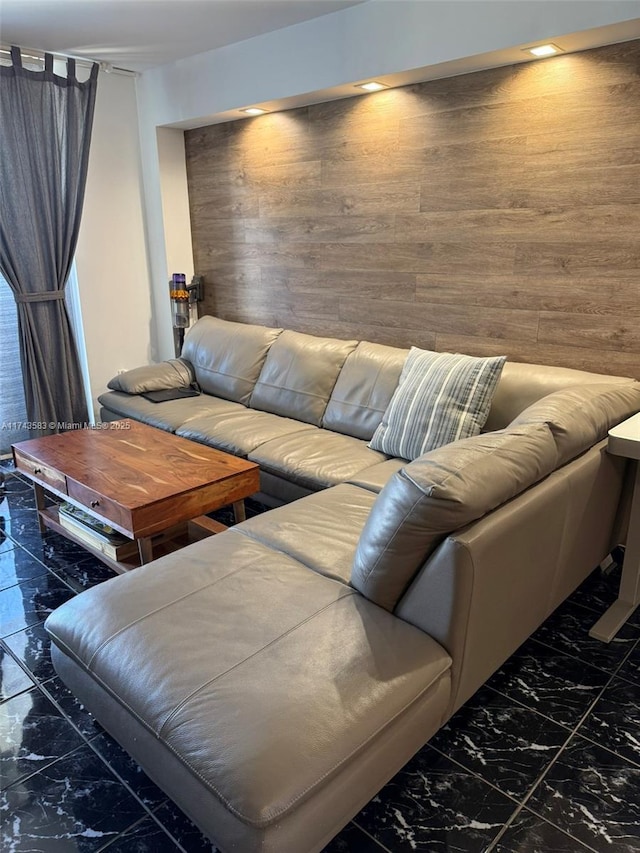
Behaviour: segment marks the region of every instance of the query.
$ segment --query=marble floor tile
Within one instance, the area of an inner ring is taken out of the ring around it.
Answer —
[[[488,686],[515,699],[558,723],[571,727],[576,725],[608,681],[610,674],[602,670],[590,666],[555,649],[530,639],[487,682]]]
[[[203,835],[200,831],[189,819],[172,801],[169,800],[153,813],[156,818],[173,838],[189,853],[221,853],[217,847]]]
[[[531,812],[525,808],[519,813],[503,835],[499,838],[495,846],[491,848],[492,853],[587,853],[590,849],[577,840]]]
[[[640,766],[640,686],[620,678],[615,678],[611,684],[605,691],[578,731],[582,735],[634,762]]]
[[[142,806],[108,770],[99,757],[86,745],[36,774],[6,790],[0,797],[0,849],[18,853],[61,853],[98,851],[128,828],[148,816]]]
[[[11,548],[0,549],[0,591],[25,581],[44,576],[48,574],[46,567],[25,550],[15,543],[11,542]]]
[[[234,512],[232,506],[226,506],[209,514],[215,519],[228,526],[231,526],[235,524]],[[270,508],[262,503],[251,498],[245,499],[245,510],[247,518],[259,515]]]
[[[354,819],[355,823],[391,852],[417,851],[424,853],[483,853],[516,808],[516,804],[496,789],[439,753],[427,746],[410,761]]]
[[[2,639],[33,625],[43,622],[52,611],[74,595],[73,591],[57,577],[51,573],[40,576],[0,591],[0,620]]]
[[[47,541],[42,543],[40,559],[48,568],[66,581],[78,592],[83,588],[80,582],[85,565],[91,561],[103,568],[107,568],[85,549],[69,540],[63,547],[59,544],[66,541],[55,534],[47,534]],[[103,575],[102,580],[113,576],[113,572],[108,575]],[[52,545],[49,540],[56,539]],[[76,570],[76,566],[84,567]]]
[[[14,477],[11,477],[6,480],[4,497],[0,502],[0,514],[16,512],[22,510],[36,511],[36,507],[33,487]]]
[[[53,572],[76,592],[80,592],[112,578],[116,576],[112,570],[99,560],[87,552],[83,552],[83,554],[73,558],[55,556],[48,559],[48,567]]]
[[[0,515],[9,520],[14,519],[17,521],[24,515],[23,523],[31,523],[37,520],[37,509],[33,497],[33,491],[29,488],[20,483],[21,487],[18,491],[5,492],[5,496],[0,502]]]
[[[617,598],[619,590],[621,574],[621,568],[616,568],[608,575],[604,575],[598,568],[570,598],[574,603],[594,611],[597,620]],[[637,609],[627,620],[629,624],[640,627],[640,610]]]
[[[353,823],[350,823],[323,849],[322,853],[382,853],[386,849],[381,847],[378,843]]]
[[[521,798],[527,793],[570,736],[570,732],[545,717],[486,687],[478,691],[430,741],[430,745],[469,769],[514,798]]]
[[[14,538],[16,543],[18,543],[34,557],[42,562],[42,558],[44,553],[44,539],[48,534],[42,534],[36,522],[27,530],[22,531],[20,536],[16,535]]]
[[[37,682],[42,682],[52,678],[55,674],[50,654],[51,642],[42,622],[17,632],[5,638],[3,642],[12,653],[32,675]]]
[[[530,809],[599,853],[636,853],[640,848],[640,769],[619,756],[576,735],[546,774],[527,803]]]
[[[621,567],[616,565],[606,573],[597,567],[574,592],[570,598],[573,602],[599,613],[604,612],[617,596],[621,574]]]
[[[65,717],[73,723],[87,739],[92,739],[104,731],[94,717],[71,692],[57,675],[42,683],[41,688],[54,702],[60,709]]]
[[[17,510],[10,510],[9,513],[4,514],[6,535],[16,542],[21,542],[26,538],[31,536],[34,532],[39,531],[38,522],[38,516],[36,510],[27,510],[19,509]]]
[[[142,802],[150,809],[154,809],[163,804],[168,799],[166,794],[153,782],[149,778],[139,765],[129,755],[110,735],[103,731],[91,740],[91,746],[120,779],[124,781]]]
[[[48,698],[39,689],[32,689],[16,696],[3,704],[0,716],[0,741],[3,745],[0,755],[0,788],[4,789],[20,780],[34,773],[72,751],[82,744],[83,740]]]
[[[104,847],[100,848],[100,853],[105,850],[109,853],[179,853],[183,850],[164,830],[153,818],[149,817],[137,823]]]
[[[16,544],[6,535],[6,520],[0,512],[0,554],[12,549]]]
[[[557,650],[562,651],[586,663],[604,670],[611,675],[640,637],[640,628],[629,624],[624,625],[610,643],[605,643],[589,636],[588,632],[598,619],[597,614],[568,600],[556,610],[534,634],[533,638]]]
[[[223,507],[210,513],[210,517],[227,526],[232,526],[235,522],[234,513],[232,507]],[[245,503],[245,509],[246,507],[246,501]]]
[[[8,652],[0,641],[0,703],[1,703],[34,686],[34,682]]]
[[[85,558],[88,552],[79,545],[52,531],[48,530],[41,534],[37,525],[23,532],[18,538],[19,543],[35,557],[48,567],[55,568],[57,559],[65,559],[71,561]]]
[[[619,671],[619,676],[640,685],[640,642],[639,642],[625,661]]]

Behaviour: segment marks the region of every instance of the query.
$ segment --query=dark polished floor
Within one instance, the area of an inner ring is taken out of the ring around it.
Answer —
[[[588,638],[588,629],[616,594],[617,578],[596,571],[445,727],[326,848],[326,853],[370,853],[415,851],[463,853],[559,853],[640,851],[640,612],[609,646]],[[43,622],[50,611],[75,594],[111,576],[109,569],[80,549],[51,533],[41,540],[30,487],[18,477],[10,475],[0,509],[4,534],[0,536],[0,816],[2,853],[65,853],[107,850],[111,853],[215,852],[214,848],[73,698],[52,670]]]

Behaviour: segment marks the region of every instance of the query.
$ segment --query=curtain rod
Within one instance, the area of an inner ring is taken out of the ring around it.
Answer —
[[[67,54],[25,47],[20,47],[22,58],[28,60],[35,60],[39,62],[44,62],[44,53],[52,53],[54,59],[59,60],[74,59],[79,66],[90,67],[96,62],[99,66],[100,70],[107,73],[121,74],[127,76],[138,76],[138,72],[114,66],[108,62],[90,59],[71,54]],[[0,44],[0,55],[5,54],[10,55],[10,51],[11,45]]]

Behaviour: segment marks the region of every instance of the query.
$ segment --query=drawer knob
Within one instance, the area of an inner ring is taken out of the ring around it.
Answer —
[[[95,501],[91,501],[90,506],[93,508],[98,507],[100,503],[99,500],[93,500]]]
[[[40,474],[42,473],[42,469],[38,467],[34,469],[34,474]]]

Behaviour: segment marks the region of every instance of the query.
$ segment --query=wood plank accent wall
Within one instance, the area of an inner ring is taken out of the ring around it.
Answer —
[[[504,353],[514,360],[562,365],[600,372],[640,376],[640,40],[540,61],[485,71],[188,131],[185,138],[196,271],[207,279],[204,311],[227,319],[276,325],[312,333],[482,355]]]

